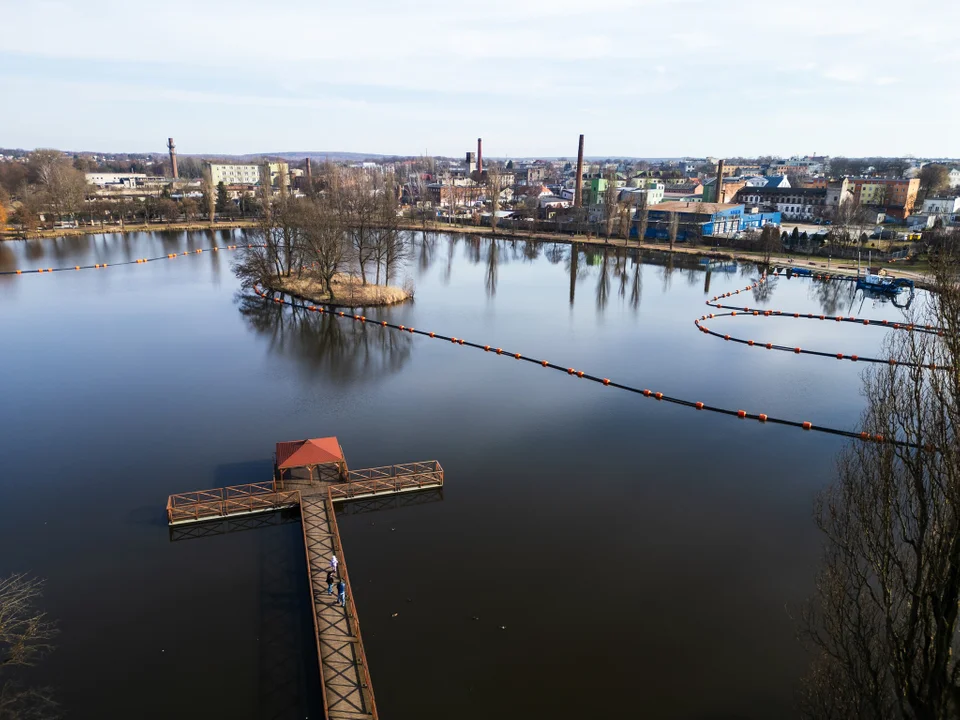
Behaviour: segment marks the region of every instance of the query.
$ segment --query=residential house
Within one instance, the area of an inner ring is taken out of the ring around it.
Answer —
[[[922,208],[922,212],[937,215],[951,215],[960,212],[960,197],[956,196],[939,196],[935,197],[929,197],[924,200]]]
[[[919,178],[904,179],[895,178],[859,177],[850,179],[854,202],[862,206],[874,206],[883,210],[885,214],[902,220],[909,216],[913,210],[915,205],[919,188]]]

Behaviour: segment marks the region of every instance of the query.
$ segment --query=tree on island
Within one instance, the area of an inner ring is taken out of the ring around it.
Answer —
[[[55,624],[36,606],[42,595],[43,581],[19,573],[0,579],[0,718],[26,718],[44,720],[58,716],[57,707],[48,688],[24,687],[15,673],[21,669],[36,665],[53,647],[51,642],[58,632]]]

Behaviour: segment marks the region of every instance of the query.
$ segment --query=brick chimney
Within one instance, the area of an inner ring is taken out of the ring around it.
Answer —
[[[725,199],[725,195],[723,187],[724,160],[720,159],[718,162],[716,181],[716,196],[715,203],[724,203]]]
[[[582,184],[584,153],[584,136],[582,133],[579,137],[579,144],[577,166],[577,171],[575,189],[574,207],[582,207]]]

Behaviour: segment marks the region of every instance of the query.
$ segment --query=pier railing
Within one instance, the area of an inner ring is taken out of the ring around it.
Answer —
[[[168,523],[172,524],[180,522],[220,518],[259,512],[266,512],[299,505],[300,498],[298,491],[277,491],[274,482],[260,482],[214,489],[176,494],[169,496],[167,506]]]
[[[438,461],[423,461],[411,463],[347,471],[347,483],[331,485],[329,489],[331,500],[349,499],[356,496],[442,486],[444,479],[443,469]]]

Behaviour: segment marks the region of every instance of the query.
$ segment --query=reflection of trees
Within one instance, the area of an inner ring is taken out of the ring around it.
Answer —
[[[631,288],[630,301],[631,306],[634,310],[638,310],[641,304],[642,297],[643,273],[643,262],[638,258],[634,258],[633,277]]]
[[[268,338],[270,351],[292,359],[306,371],[342,383],[358,382],[399,371],[408,359],[411,351],[412,338],[404,334],[372,325],[341,319],[326,313],[312,313],[303,309],[265,302],[255,297],[241,296],[240,310],[253,330]],[[389,309],[382,309],[384,318],[389,314]]]
[[[433,262],[435,253],[434,254],[436,240],[435,236],[422,232],[418,257],[420,272],[426,272],[431,266]]]
[[[600,266],[596,291],[596,304],[598,311],[602,312],[608,303],[610,284],[608,261],[608,252],[605,248],[599,264]]]
[[[856,283],[850,282],[822,281],[814,280],[811,284],[809,293],[811,297],[819,303],[823,315],[836,315],[840,307],[851,307],[856,291]]]
[[[487,296],[493,298],[496,294],[498,276],[499,254],[498,242],[494,240],[489,243],[486,266],[485,285]]]
[[[776,286],[776,280],[771,278],[766,280],[767,281],[757,283],[755,287],[752,288],[752,294],[755,302],[763,302],[770,299]]]
[[[553,243],[548,245],[544,253],[547,260],[552,264],[558,264],[567,258],[567,254],[565,250],[565,246],[559,243]]]
[[[531,262],[539,258],[541,251],[541,242],[530,240],[525,240],[522,245],[522,256],[524,260]]]
[[[662,285],[664,294],[669,291],[672,283],[672,277],[675,267],[675,258],[673,253],[667,255],[666,263],[663,265],[661,274],[663,283]]]

